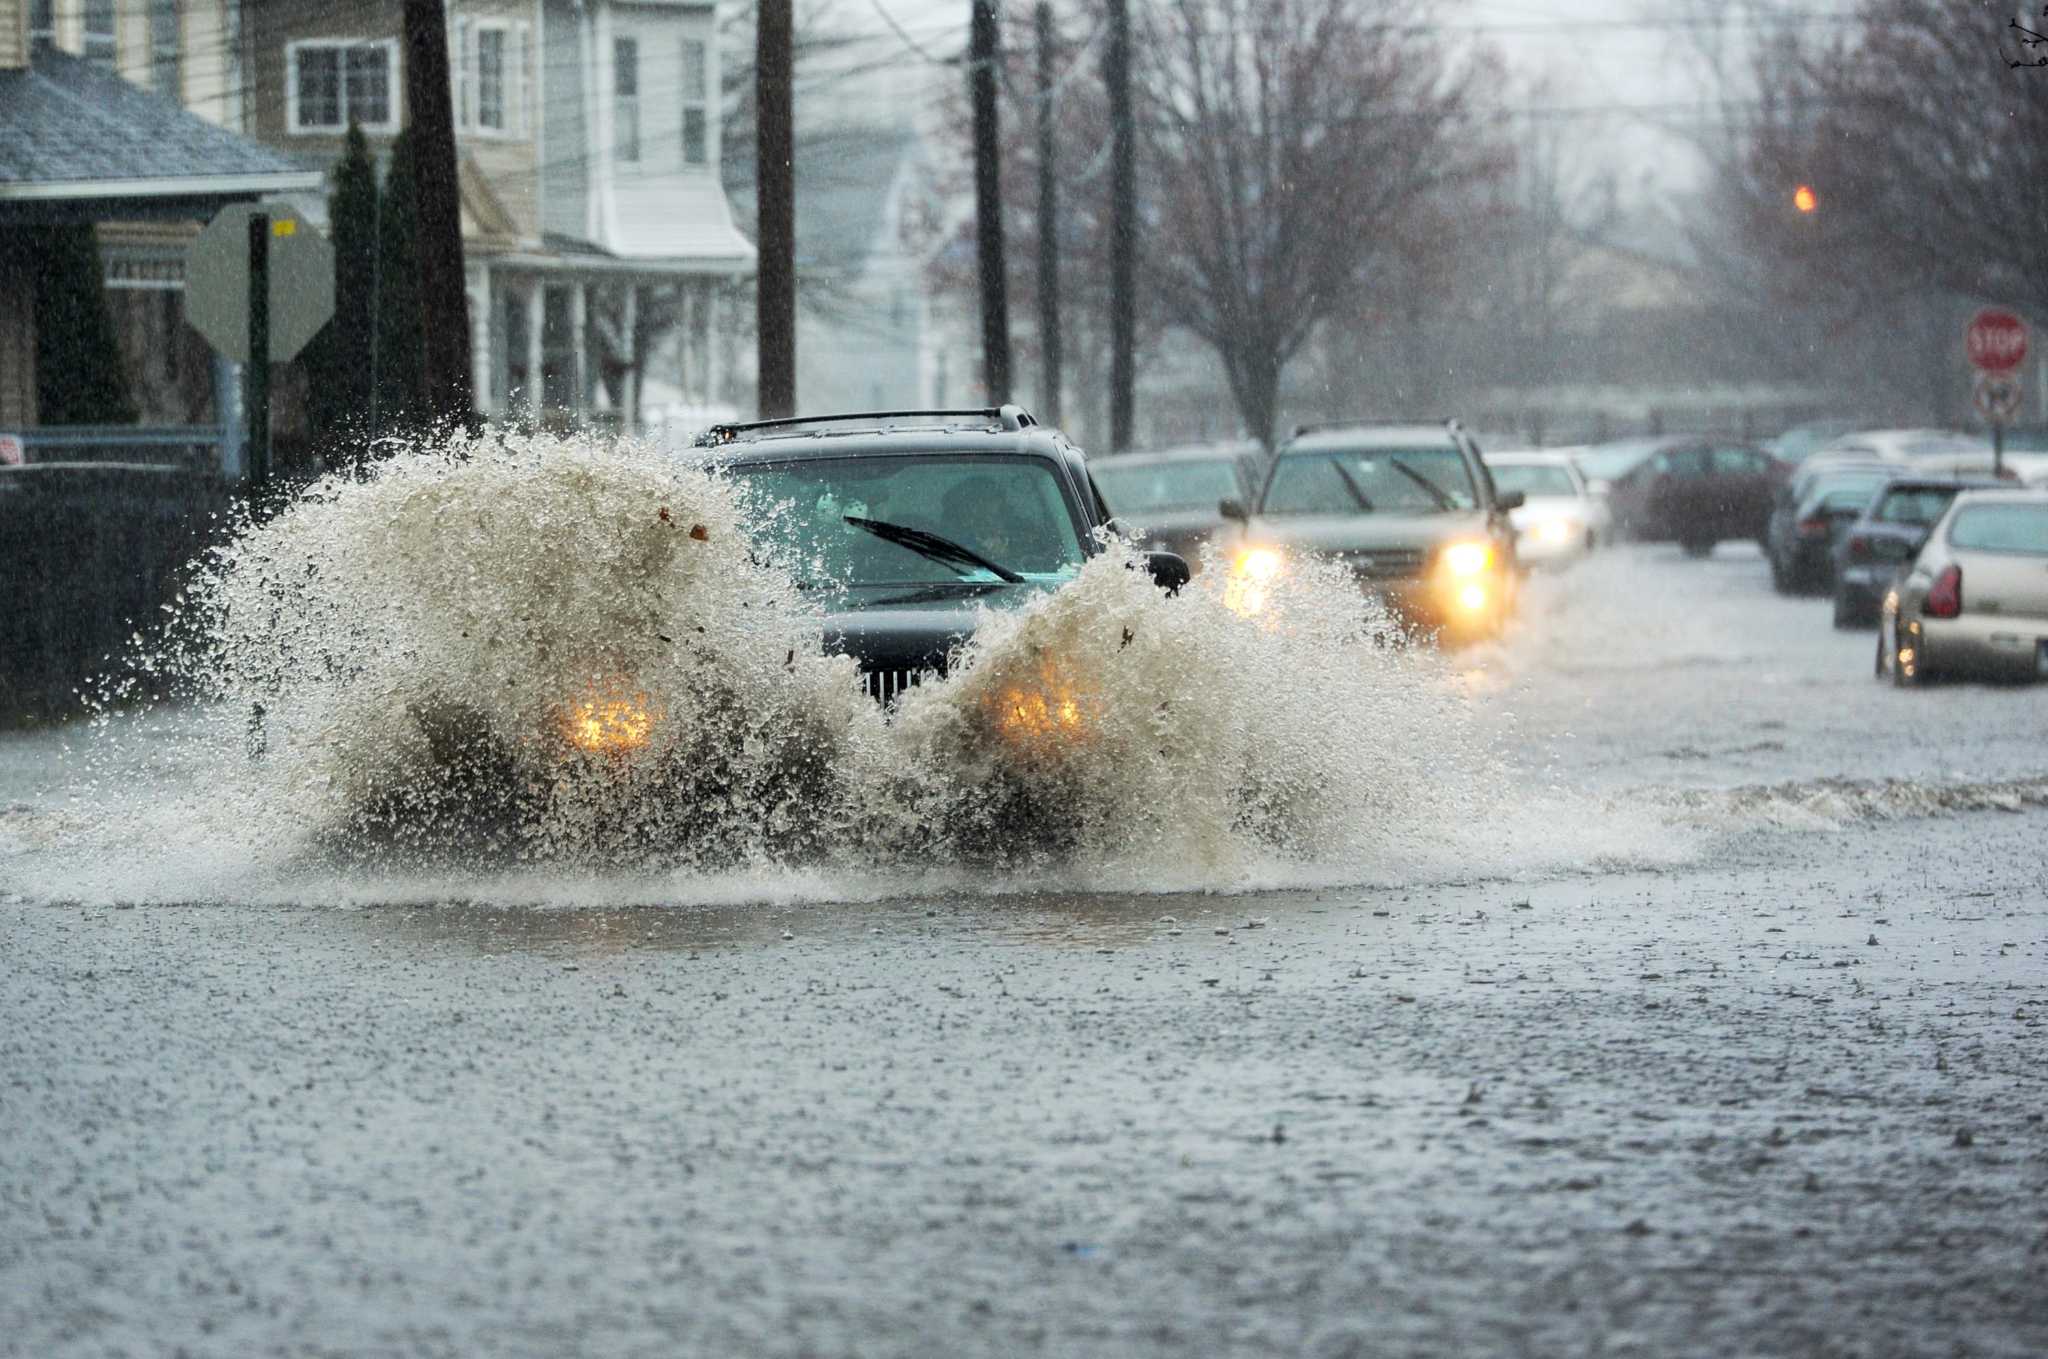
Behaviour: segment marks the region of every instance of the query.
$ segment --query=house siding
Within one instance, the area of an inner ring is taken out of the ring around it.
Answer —
[[[291,130],[290,44],[321,40],[398,41],[402,30],[402,8],[395,0],[368,0],[342,9],[324,0],[267,0],[244,9],[249,26],[250,86],[256,93],[251,110],[251,134],[314,168],[328,168],[340,158],[345,144],[344,134]],[[540,32],[531,0],[476,0],[453,7],[453,16],[523,25],[526,41],[518,45],[518,97],[525,107],[520,132],[506,135],[463,132],[458,135],[458,151],[474,163],[513,220],[523,241],[537,243],[540,237],[540,165],[538,153],[541,108],[534,83],[539,72]],[[393,117],[401,125],[405,122],[405,69],[402,49],[394,69]],[[374,150],[387,150],[395,133],[365,130]]]
[[[29,0],[0,0],[0,69],[23,69],[28,63],[27,11]]]
[[[541,31],[545,60],[544,87],[547,146],[543,168],[543,230],[580,239],[589,236],[590,140],[586,125],[582,46],[577,9],[565,0],[544,0]]]

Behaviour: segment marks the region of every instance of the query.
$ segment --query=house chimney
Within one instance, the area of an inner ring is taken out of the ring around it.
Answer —
[[[30,51],[28,29],[28,14],[29,0],[0,0],[0,70],[24,70],[30,65]]]

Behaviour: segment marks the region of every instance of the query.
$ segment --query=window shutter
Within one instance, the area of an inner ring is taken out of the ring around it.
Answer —
[[[450,46],[451,59],[450,63],[453,88],[454,121],[458,129],[468,129],[473,123],[470,91],[474,81],[470,39],[471,24],[465,16],[452,19],[453,34]]]

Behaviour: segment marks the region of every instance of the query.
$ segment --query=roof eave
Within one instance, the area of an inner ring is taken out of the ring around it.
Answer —
[[[319,190],[325,186],[324,172],[316,171],[166,178],[48,181],[0,183],[0,202],[63,202],[101,200],[193,199],[210,197],[235,198]]]

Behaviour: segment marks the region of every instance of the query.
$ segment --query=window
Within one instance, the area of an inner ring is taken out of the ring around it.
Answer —
[[[1752,451],[1737,447],[1718,447],[1712,450],[1713,472],[1720,476],[1733,477],[1761,475],[1763,468],[1760,456]]]
[[[365,42],[303,42],[288,45],[288,123],[292,133],[343,132],[352,120],[370,132],[391,132],[397,129],[395,102],[397,51],[395,41]]]
[[[1270,514],[1428,513],[1473,508],[1477,493],[1463,452],[1455,447],[1410,449],[1390,448],[1295,453],[1284,456],[1276,464],[1264,496],[1263,511]]]
[[[2023,503],[1969,505],[1958,511],[1948,533],[1949,542],[1957,549],[2018,553],[2029,555],[2048,555],[2048,505]]]
[[[158,93],[174,99],[180,97],[181,34],[176,0],[150,0],[149,16],[151,88]]]
[[[638,77],[638,44],[634,38],[615,39],[613,80],[615,100],[614,123],[614,147],[617,158],[625,162],[637,162],[640,158]]]
[[[507,31],[501,27],[479,28],[475,35],[476,51],[476,124],[479,128],[502,132],[508,129],[508,100]]]
[[[88,61],[112,68],[116,59],[115,0],[85,0],[83,7],[83,54]]]
[[[704,42],[687,38],[682,44],[682,138],[683,160],[686,165],[703,165],[707,163],[709,118],[708,97],[707,48]]]
[[[32,51],[46,51],[53,46],[55,37],[54,0],[31,0],[29,26]]]

